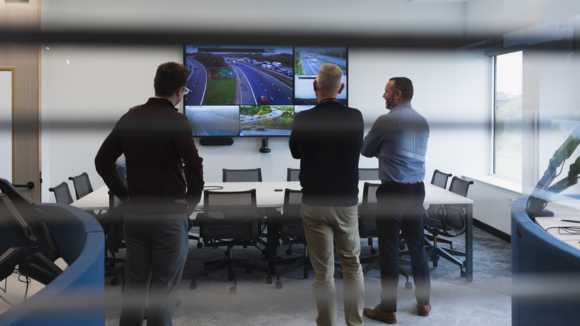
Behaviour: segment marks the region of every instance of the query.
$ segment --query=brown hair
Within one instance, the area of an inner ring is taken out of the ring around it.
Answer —
[[[185,86],[188,78],[190,74],[189,70],[183,65],[173,62],[168,62],[162,64],[158,67],[154,81],[155,96],[168,97],[174,94],[180,88]]]

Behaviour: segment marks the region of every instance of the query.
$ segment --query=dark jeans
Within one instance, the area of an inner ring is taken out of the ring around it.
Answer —
[[[416,289],[415,294],[418,303],[422,305],[429,304],[430,292],[430,279],[426,253],[424,247],[424,236],[422,218],[423,205],[425,194],[424,183],[415,184],[382,184],[377,190],[377,216],[376,220],[380,255],[381,281],[382,287],[380,309],[385,312],[397,312],[397,290],[399,278],[399,265],[398,248],[400,231],[405,240],[410,254],[413,277]]]
[[[175,307],[176,293],[181,281],[183,271],[188,251],[188,220],[187,213],[182,214],[146,215],[125,214],[124,229],[126,248],[125,277],[125,286],[123,292],[123,302],[120,321],[120,326],[141,326],[143,319],[143,310],[149,292],[149,305],[147,325],[160,325],[167,326],[172,325],[172,319]]]

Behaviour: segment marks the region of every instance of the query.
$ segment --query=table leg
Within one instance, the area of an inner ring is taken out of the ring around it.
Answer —
[[[279,224],[276,218],[267,218],[266,222],[268,226],[267,229],[267,246],[266,250],[268,263],[268,267],[270,270],[272,275],[275,275],[275,267],[274,262],[277,250],[278,245],[279,231]]]
[[[465,236],[466,246],[466,258],[465,262],[466,274],[466,279],[469,283],[473,281],[473,205],[467,205],[467,223]]]

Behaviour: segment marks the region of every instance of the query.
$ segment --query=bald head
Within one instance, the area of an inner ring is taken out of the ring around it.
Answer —
[[[326,63],[319,68],[316,79],[316,85],[319,91],[326,94],[333,94],[336,96],[342,89],[342,78],[343,74],[341,69],[337,65],[329,63]]]

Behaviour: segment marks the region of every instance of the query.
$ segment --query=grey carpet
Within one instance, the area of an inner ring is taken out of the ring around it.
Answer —
[[[284,288],[276,290],[275,281],[270,285],[266,284],[266,275],[258,272],[247,273],[243,270],[237,270],[238,290],[236,295],[230,295],[228,290],[234,284],[227,281],[227,271],[223,270],[197,279],[198,286],[196,290],[189,289],[192,273],[201,269],[205,261],[224,258],[224,249],[203,248],[198,250],[195,241],[191,241],[189,255],[178,296],[182,303],[176,310],[173,322],[175,326],[190,325],[234,325],[238,326],[253,325],[315,325],[316,309],[311,287],[313,270],[308,280],[302,278],[302,270],[298,269],[282,278]],[[437,268],[431,267],[432,295],[431,302],[433,309],[429,317],[419,317],[416,313],[414,291],[405,290],[403,277],[400,282],[397,318],[397,325],[482,325],[511,325],[511,296],[510,245],[474,227],[474,282],[466,282],[459,274],[459,267],[441,258]],[[117,325],[120,313],[121,286],[111,286],[106,284],[106,325]],[[373,307],[379,302],[380,286],[379,270],[374,270],[365,275],[366,307]],[[234,257],[258,260],[259,252],[256,248],[234,249]],[[342,304],[342,282],[338,277],[336,281],[338,296],[338,325],[345,325]],[[463,237],[451,238],[459,251],[464,249]],[[281,246],[277,254],[284,258],[290,257],[285,254],[286,246]],[[363,255],[369,254],[367,242],[363,239]],[[364,318],[367,325],[378,325],[382,323]],[[293,257],[302,252],[298,246],[294,246]],[[410,271],[409,264],[402,264],[403,269]]]

